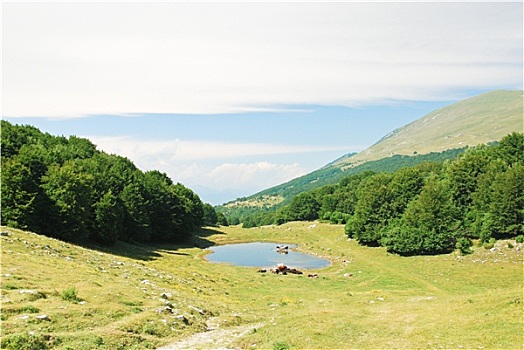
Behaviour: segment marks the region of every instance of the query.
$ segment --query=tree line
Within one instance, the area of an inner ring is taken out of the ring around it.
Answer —
[[[246,198],[239,198],[235,201],[257,198],[261,199],[265,196],[281,196],[285,199],[280,203],[272,206],[248,206],[244,205],[238,206],[218,206],[214,209],[224,214],[230,224],[235,225],[244,222],[249,226],[260,220],[267,222],[263,224],[271,224],[272,220],[264,213],[271,213],[291,203],[292,199],[296,196],[304,192],[312,191],[318,188],[339,183],[342,179],[368,171],[377,172],[384,172],[391,173],[401,168],[415,165],[426,162],[443,162],[449,159],[455,159],[458,155],[466,150],[466,148],[459,148],[426,154],[409,156],[405,155],[395,155],[385,158],[360,164],[345,170],[344,171],[337,167],[326,165],[328,166],[283,184],[265,190]],[[350,158],[351,154],[346,157]]]
[[[118,240],[146,242],[174,242],[186,240],[195,228],[205,225],[214,225],[219,221],[223,222],[210,204],[203,203],[193,191],[179,183],[174,183],[166,174],[156,170],[142,172],[129,159],[97,150],[95,145],[86,138],[54,136],[27,125],[14,125],[2,119],[1,157],[2,195],[1,221],[3,225],[26,229],[55,238],[74,242],[91,241],[103,244],[112,244]]]
[[[263,212],[244,218],[243,227],[249,227],[295,221],[323,220],[345,225],[345,234],[364,245],[386,247],[388,251],[404,255],[446,253],[458,248],[467,252],[474,238],[486,243],[491,239],[520,236],[524,234],[524,133],[512,133],[497,143],[469,148],[455,159],[442,162],[425,162],[414,166],[401,168],[391,173],[367,171],[344,178],[338,184],[326,186],[294,196],[290,204],[274,212]]]

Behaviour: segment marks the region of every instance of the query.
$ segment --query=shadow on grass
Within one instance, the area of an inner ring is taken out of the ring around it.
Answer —
[[[136,242],[130,243],[118,241],[113,246],[103,246],[92,243],[87,243],[82,246],[109,254],[112,254],[132,259],[146,261],[156,260],[161,257],[160,252],[170,254],[184,256],[188,256],[189,254],[177,251],[180,249],[195,248],[206,249],[216,244],[206,238],[210,236],[224,233],[216,228],[207,227],[200,228],[193,233],[186,241],[177,243],[140,243]]]

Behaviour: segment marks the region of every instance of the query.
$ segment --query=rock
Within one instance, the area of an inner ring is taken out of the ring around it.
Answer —
[[[162,313],[169,314],[173,313],[173,309],[171,307],[167,306],[157,309],[157,312]]]
[[[352,277],[353,275],[353,273],[346,273],[345,272],[344,277]]]
[[[44,321],[51,321],[51,320],[48,315],[44,315],[46,314],[42,315],[39,315],[35,316],[36,319]]]
[[[9,236],[9,232],[5,231],[1,231],[3,232],[0,232],[0,236]]]
[[[266,273],[268,271],[265,269],[260,269],[256,272],[262,273]]]
[[[18,293],[23,294],[37,294],[37,291],[36,290],[22,289],[18,291],[20,292]]]
[[[318,278],[318,274],[308,274],[308,278]]]
[[[189,320],[183,315],[177,315],[175,318],[180,321],[187,325],[189,325]]]
[[[168,300],[172,298],[172,294],[167,292],[164,292],[159,296],[164,299],[168,299]]]
[[[205,311],[197,308],[193,306],[189,305],[189,307],[198,312],[199,314],[204,315],[205,313]]]

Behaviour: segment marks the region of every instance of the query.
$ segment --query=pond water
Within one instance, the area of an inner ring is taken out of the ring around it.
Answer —
[[[208,261],[215,263],[227,263],[238,266],[268,268],[276,267],[280,262],[291,268],[296,268],[313,269],[325,267],[331,263],[328,260],[296,251],[296,245],[279,243],[253,242],[255,243],[248,243],[232,244],[209,247],[214,252],[206,256]],[[287,254],[277,251],[277,246],[288,246]]]

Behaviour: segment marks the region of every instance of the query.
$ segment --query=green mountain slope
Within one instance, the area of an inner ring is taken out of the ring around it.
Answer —
[[[506,135],[514,131],[523,132],[523,91],[518,91],[494,91],[470,98],[439,109],[407,125],[395,130],[367,149],[352,157],[340,160],[333,165],[342,169],[364,163],[368,161],[380,159],[394,155],[401,155],[424,154],[432,152],[440,152],[445,150],[488,143],[499,140]]]
[[[357,154],[348,154],[315,171],[285,183],[259,192],[251,196],[227,203],[228,212],[235,207],[246,207],[261,208],[264,204],[268,207],[289,202],[293,196],[302,192],[340,181],[343,177],[368,170],[379,171],[394,171],[400,167],[417,164],[424,161],[438,161],[455,158],[465,147],[497,141],[513,131],[523,132],[523,90],[517,91],[494,91],[470,98],[439,109],[411,123],[393,131],[367,149]]]

